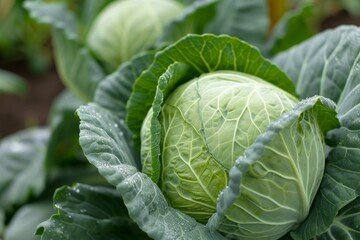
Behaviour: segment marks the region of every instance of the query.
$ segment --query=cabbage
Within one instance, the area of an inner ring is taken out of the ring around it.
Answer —
[[[180,14],[184,8],[181,4],[174,0],[119,0],[109,4],[96,18],[91,29],[88,34],[87,43],[91,51],[104,63],[106,68],[111,72],[115,70],[120,64],[128,60],[134,55],[152,47],[163,31],[166,25]]]
[[[352,55],[351,64],[347,64],[352,73],[336,78],[340,82],[349,77],[349,81],[341,85],[344,94],[330,95],[339,89],[318,86],[327,80],[329,68],[321,67],[320,73],[300,64],[299,57],[312,58],[312,54],[300,55],[312,47],[296,48],[277,60],[288,71],[300,70],[300,74],[295,73],[295,78],[300,77],[295,85],[285,73],[269,60],[263,57],[257,49],[234,37],[207,34],[199,35],[191,34],[155,53],[143,53],[124,65],[100,84],[93,103],[80,107],[77,112],[81,120],[79,140],[85,155],[121,196],[131,219],[151,238],[160,240],[181,239],[219,240],[228,239],[277,239],[281,238],[308,239],[320,238],[336,233],[338,237],[348,233],[356,237],[357,214],[349,216],[349,208],[342,209],[353,201],[351,209],[357,208],[358,186],[354,183],[359,176],[358,165],[358,133],[355,119],[358,99],[356,94],[348,95],[351,90],[355,93],[359,90],[356,71],[357,54]],[[350,45],[345,41],[340,45],[332,44],[332,38],[325,34],[314,43],[325,44],[320,57],[328,56],[330,46],[341,49]],[[303,81],[310,87],[324,91],[325,97],[314,94],[298,100]],[[339,109],[333,101],[340,102]],[[339,96],[330,99],[325,96]],[[351,32],[352,28],[342,30]],[[338,228],[339,224],[346,226]]]
[[[159,119],[161,126],[161,171],[159,185],[171,206],[205,224],[215,212],[218,195],[229,184],[229,171],[236,161],[255,140],[257,136],[265,132],[269,124],[286,112],[291,111],[298,102],[296,98],[283,90],[256,77],[235,71],[217,71],[212,73],[204,74],[176,88],[164,102]],[[325,145],[322,132],[317,123],[316,115],[311,112],[302,116],[267,146],[261,158],[252,165],[243,178],[241,185],[242,194],[227,212],[218,230],[237,239],[277,239],[295,227],[306,218],[322,178],[325,164]],[[151,148],[150,131],[152,110],[151,109],[142,126],[142,140],[143,172],[147,173],[150,168],[151,158],[149,154]]]

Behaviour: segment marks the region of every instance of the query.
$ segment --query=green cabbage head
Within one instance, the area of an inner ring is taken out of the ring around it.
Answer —
[[[94,22],[92,27],[89,32],[87,40],[88,46],[98,59],[103,62],[108,71],[114,71],[121,63],[126,61],[136,54],[148,49],[153,46],[164,30],[165,26],[171,21],[175,19],[182,11],[184,6],[175,0],[119,0],[111,3],[98,15]]]
[[[159,119],[161,126],[161,169],[159,185],[171,206],[204,223],[215,213],[218,195],[227,186],[229,179],[229,172],[235,162],[254,141],[258,135],[264,133],[270,123],[279,118],[280,115],[293,109],[298,102],[296,98],[283,90],[256,77],[235,71],[218,71],[205,74],[176,88],[164,102]],[[325,164],[325,156],[323,136],[313,111],[307,111],[289,126],[282,130],[266,147],[260,158],[245,172],[240,187],[241,195],[227,211],[221,222],[218,230],[231,239],[277,239],[296,227],[306,218],[322,178]],[[150,110],[143,124],[141,132],[143,171],[147,173],[151,171],[150,130],[152,110]]]

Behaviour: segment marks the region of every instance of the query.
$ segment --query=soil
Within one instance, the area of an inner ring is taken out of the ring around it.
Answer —
[[[349,15],[346,11],[341,11],[334,15],[329,17],[322,22],[321,26],[321,30],[324,30],[330,28],[334,28],[340,25],[353,25],[360,26],[360,17],[353,17]]]
[[[64,88],[57,73],[55,66],[51,66],[46,73],[39,75],[30,71],[24,62],[14,62],[9,65],[1,66],[1,68],[14,72],[24,78],[28,84],[28,90],[26,94],[22,96],[10,95],[0,95],[0,139],[17,131],[25,128],[37,126],[43,126],[47,125],[48,114],[53,101]]]

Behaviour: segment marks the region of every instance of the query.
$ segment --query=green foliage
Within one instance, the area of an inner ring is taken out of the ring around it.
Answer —
[[[77,184],[72,187],[63,187],[57,190],[54,197],[54,202],[56,207],[57,213],[52,216],[51,219],[40,224],[36,234],[42,233],[44,239],[58,238],[60,234],[62,239],[71,239],[74,234],[80,237],[77,239],[119,239],[128,240],[136,238],[149,239],[128,216],[126,208],[122,202],[122,199],[119,193],[112,189],[104,187],[97,187],[81,184]]]
[[[55,100],[49,116],[49,127],[23,131],[3,139],[0,143],[0,231],[0,236],[10,240],[25,236],[31,239],[248,239],[355,239],[359,234],[359,211],[360,135],[359,28],[352,26],[341,27],[318,34],[310,38],[315,28],[309,25],[316,10],[314,4],[299,4],[296,10],[288,10],[274,29],[270,29],[269,8],[265,0],[248,1],[214,0],[187,0],[157,1],[153,6],[163,14],[160,20],[149,16],[148,1],[111,0],[27,0],[21,10],[38,22],[48,24],[53,42],[56,66],[67,90]],[[17,78],[6,73],[6,78],[0,76],[0,89],[20,93],[25,86]],[[129,47],[134,50],[122,55],[115,50]],[[99,28],[102,17],[112,26]],[[114,7],[129,4],[133,11]],[[2,26],[15,22],[13,15]],[[169,4],[174,8],[161,8],[160,3]],[[111,55],[113,60],[106,60],[104,55]],[[154,26],[156,30],[146,30],[149,25]],[[119,26],[133,26],[128,30]]]

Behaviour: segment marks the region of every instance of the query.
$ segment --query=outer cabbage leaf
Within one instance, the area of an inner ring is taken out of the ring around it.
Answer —
[[[358,196],[355,200],[341,209],[331,225],[326,232],[315,238],[317,240],[337,240],[335,239],[351,240],[360,239],[360,225],[359,227],[360,219],[360,199]]]
[[[360,28],[353,26],[342,26],[335,29],[326,31],[315,36],[299,45],[279,54],[272,59],[279,67],[285,71],[294,82],[296,86],[296,92],[303,98],[319,95],[329,98],[339,104],[343,94],[344,95],[343,91],[351,75],[356,74],[359,60],[360,45],[358,41],[360,37]]]
[[[343,26],[335,29],[326,31],[293,48],[280,54],[274,58],[275,62],[289,74],[296,84],[296,89],[301,96],[305,97],[315,94],[320,94],[328,97],[337,102],[337,110],[341,128],[330,131],[327,135],[328,144],[333,147],[328,155],[323,181],[315,200],[313,209],[308,218],[292,236],[298,239],[312,238],[328,230],[339,210],[358,197],[360,193],[360,186],[358,182],[360,175],[360,117],[360,73],[359,69],[360,59],[360,29],[353,26]]]
[[[80,108],[77,112],[81,120],[80,127],[80,143],[89,162],[96,166],[101,174],[113,185],[115,186],[122,196],[131,218],[137,223],[139,227],[151,237],[155,239],[173,239],[182,238],[187,239],[191,238],[200,239],[224,239],[219,233],[211,233],[205,226],[198,223],[190,217],[170,207],[167,203],[162,193],[155,183],[144,174],[138,172],[139,165],[136,160],[136,154],[133,153],[131,143],[131,137],[123,120],[116,117],[116,114],[102,108],[94,104],[90,104]]]
[[[135,239],[139,238],[144,239],[149,239],[145,233],[141,232],[137,226],[128,216],[126,208],[122,202],[122,198],[118,192],[111,188],[80,184],[70,187],[65,186],[56,190],[54,198],[54,205],[57,211],[50,219],[40,224],[35,234],[42,235],[41,239],[85,239]]]
[[[89,161],[99,169],[101,174],[103,175],[102,170],[107,171],[111,169],[108,167],[114,164],[116,165],[121,163],[125,166],[130,166],[129,172],[140,168],[140,165],[137,152],[134,150],[131,139],[131,134],[123,119],[119,119],[115,114],[96,105],[97,104],[90,103],[89,105],[81,106],[77,111],[77,113],[80,118],[80,137],[79,141],[85,155]],[[122,178],[127,178],[125,169]],[[114,168],[113,171],[122,171],[123,169],[118,169]]]
[[[76,17],[69,11],[64,3],[48,3],[41,1],[35,1],[29,0],[24,2],[24,8],[28,10],[30,15],[39,22],[42,23],[53,25],[55,28],[62,29],[68,38],[78,38],[78,26],[76,23]]]
[[[336,216],[341,209],[354,200],[360,195],[360,185],[358,180],[360,176],[360,165],[359,161],[360,157],[360,152],[359,148],[360,144],[360,137],[359,130],[353,131],[342,127],[342,128],[331,131],[327,134],[330,141],[339,143],[334,147],[333,147],[328,156],[323,180],[318,193],[315,199],[313,208],[307,219],[292,235],[296,239],[313,238],[329,230],[329,228],[334,221]],[[343,226],[344,230],[350,226]],[[353,209],[354,213],[358,209]]]

